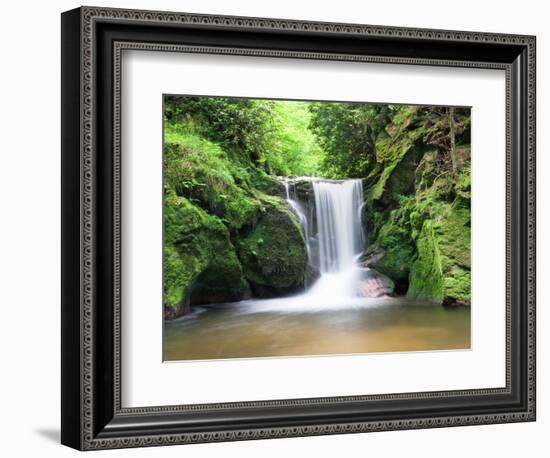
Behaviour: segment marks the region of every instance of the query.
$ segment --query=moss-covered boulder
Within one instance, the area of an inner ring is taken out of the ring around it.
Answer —
[[[395,282],[396,292],[404,292],[407,290],[411,265],[411,259],[414,259],[415,253],[415,246],[411,236],[411,229],[406,217],[399,209],[392,212],[388,220],[379,229],[377,238],[373,248],[371,250],[372,260],[368,265],[389,277]]]
[[[445,212],[440,215],[437,220],[425,220],[416,241],[417,257],[412,266],[407,294],[411,299],[441,303],[448,305],[470,305],[471,300],[470,249],[470,216],[468,208],[460,207],[455,204],[447,207]]]
[[[426,147],[422,141],[424,135],[426,131],[421,123],[416,122],[419,111],[417,107],[408,107],[395,116],[390,124],[378,135],[375,144],[376,165],[367,179],[371,184],[366,195],[369,202],[381,201],[385,206],[397,203],[398,196],[413,193],[415,188],[415,171]]]
[[[434,224],[432,220],[426,220],[423,224],[422,229],[417,239],[416,243],[418,255],[412,266],[410,276],[409,286],[407,296],[414,300],[427,301],[432,302],[441,303],[443,299],[443,277],[441,265],[441,257],[437,240],[434,229]]]
[[[216,144],[184,129],[178,129],[173,126],[166,133],[164,153],[165,186],[171,190],[177,195],[185,198],[208,213],[221,219],[230,231],[238,230],[245,225],[254,225],[259,203],[255,196],[256,191],[252,184],[254,174],[249,172],[248,168],[231,159],[228,153]],[[254,180],[267,186],[276,186],[277,180],[268,178],[265,174],[258,172]]]
[[[449,111],[443,108],[427,110],[416,107],[403,107],[395,112],[390,121],[378,135],[374,146],[376,162],[365,181],[365,204],[363,212],[367,241],[365,263],[390,277],[395,283],[397,294],[406,293],[411,299],[446,304],[470,305],[470,141],[467,119],[455,117],[451,127]]]
[[[274,197],[264,196],[264,212],[255,228],[249,233],[239,239],[238,246],[238,253],[246,278],[250,284],[254,295],[258,297],[272,297],[292,293],[303,289],[308,263],[307,250],[297,217],[290,209],[284,200]]]
[[[285,189],[284,184],[281,178],[266,174],[266,173],[258,169],[257,173],[251,174],[251,183],[253,187],[262,192],[269,195],[281,197],[285,198]]]
[[[210,215],[200,208],[190,203],[188,199],[169,193],[165,199],[164,222],[164,294],[165,314],[166,318],[174,318],[189,311],[191,302],[197,303],[212,302],[224,302],[241,299],[247,295],[249,289],[235,251],[230,239],[228,230],[218,218]]]
[[[444,303],[450,305],[471,305],[471,263],[470,240],[470,208],[454,204],[435,227],[435,231],[438,241],[441,260],[441,267],[443,278]]]

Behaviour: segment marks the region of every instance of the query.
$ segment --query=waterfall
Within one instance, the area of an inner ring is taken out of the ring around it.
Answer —
[[[286,201],[299,220],[306,244],[310,267],[320,275],[315,282],[302,293],[294,296],[257,300],[245,300],[240,302],[243,313],[255,312],[308,313],[323,310],[336,310],[352,307],[356,308],[379,306],[382,302],[374,297],[380,296],[376,290],[374,295],[366,294],[364,281],[365,269],[361,268],[359,261],[364,245],[364,240],[362,220],[363,192],[362,181],[357,179],[343,180],[333,180],[311,177],[283,178]]]
[[[313,181],[312,185],[314,193],[318,231],[319,259],[319,269],[321,273],[338,273],[354,267],[363,249],[363,232],[360,212],[363,201],[362,180],[347,180],[342,182],[322,181]]]
[[[305,296],[313,302],[338,301],[356,297],[360,271],[358,261],[363,249],[363,230],[361,218],[361,210],[363,203],[363,190],[361,180],[355,179],[338,181],[313,178],[300,178],[310,181],[313,192],[314,211],[305,212],[304,208],[308,208],[307,202],[302,204],[297,196],[295,183],[290,183],[286,178],[284,182],[287,202],[297,215],[305,238],[310,265],[319,272],[320,278],[306,291]]]
[[[285,178],[284,183],[286,198],[287,203],[288,203],[298,216],[301,228],[304,236],[308,257],[310,256],[310,248],[311,242],[309,238],[309,223],[304,210],[298,200],[296,200],[295,189],[294,192],[294,198],[290,198],[289,184],[288,179]]]

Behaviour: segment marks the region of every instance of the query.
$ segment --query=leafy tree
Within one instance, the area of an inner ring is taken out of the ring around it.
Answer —
[[[312,114],[311,126],[326,154],[323,160],[323,168],[326,174],[339,178],[367,176],[374,164],[374,149],[377,136],[384,128],[389,121],[392,110],[392,106],[361,103],[336,103],[318,102],[310,105],[310,110]]]
[[[168,122],[183,122],[195,127],[201,135],[220,144],[224,149],[234,152],[238,156],[244,154],[257,165],[270,168],[266,161],[274,140],[274,134],[273,111],[274,105],[272,101],[235,98],[213,97],[194,97],[168,96],[165,100],[165,117]]]
[[[457,152],[457,147],[462,144],[470,144],[470,128],[471,118],[469,109],[457,107],[429,107],[423,109],[426,121],[425,125],[427,133],[424,138],[426,144],[433,145],[437,150],[439,155],[438,162],[440,173],[450,173],[453,177],[457,176],[461,164]]]
[[[167,96],[165,100],[165,121],[171,125],[187,126],[191,131],[219,144],[223,149],[231,153],[233,157],[245,162],[251,161],[255,166],[260,167],[268,173],[279,175],[318,175],[323,152],[309,126],[311,116],[307,102],[297,102],[232,98]]]
[[[277,127],[278,157],[281,162],[277,168],[281,175],[304,176],[319,176],[323,175],[321,168],[324,152],[320,146],[315,135],[309,128],[311,114],[308,108],[309,102],[281,101],[276,103],[275,114],[275,122]]]

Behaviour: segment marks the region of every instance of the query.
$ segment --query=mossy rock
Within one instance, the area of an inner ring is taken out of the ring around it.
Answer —
[[[460,205],[458,200],[441,219],[435,227],[435,232],[438,240],[441,257],[441,265],[443,277],[444,303],[451,304],[470,305],[471,301],[471,253],[470,208]]]
[[[414,243],[410,235],[410,226],[406,218],[401,215],[399,211],[393,211],[386,222],[381,227],[379,231],[374,250],[379,254],[371,265],[375,269],[391,278],[396,284],[398,291],[406,287],[409,276],[411,264],[411,259],[414,259],[415,253]]]
[[[171,193],[165,197],[164,218],[164,299],[166,316],[172,318],[187,312],[194,299],[199,303],[216,301],[223,302],[240,299],[248,295],[248,286],[234,248],[229,237],[229,231],[219,219],[208,214],[185,198]]]
[[[227,152],[218,145],[182,128],[168,124],[164,148],[164,158],[165,186],[173,191],[179,196],[184,197],[210,214],[219,217],[230,230],[237,230],[247,224],[253,224],[258,210],[258,203],[254,195],[255,190],[252,185],[253,175],[260,175],[259,171],[251,172],[236,161],[232,161]],[[275,181],[268,179],[264,174],[260,177],[255,177],[257,182],[266,184],[275,185]]]
[[[415,192],[415,174],[417,166],[425,148],[422,144],[422,139],[425,134],[425,129],[420,125],[413,127],[414,117],[418,110],[415,106],[410,109],[398,114],[387,128],[378,135],[375,145],[375,152],[378,165],[373,170],[371,175],[379,177],[367,192],[367,200],[373,202],[382,199],[385,205],[396,203],[398,195],[407,195]]]
[[[417,251],[417,258],[413,264],[410,276],[408,296],[413,299],[430,301],[450,305],[470,305],[471,300],[470,217],[469,207],[463,207],[456,203],[446,207],[444,212],[438,216],[436,220],[425,220],[416,241]]]
[[[254,295],[261,297],[272,297],[291,293],[303,289],[308,262],[306,246],[296,215],[291,211],[284,200],[274,197],[264,200],[264,213],[256,227],[248,234],[240,239],[238,243],[238,255],[244,270],[244,274],[251,286]]]
[[[440,252],[434,228],[434,224],[433,220],[425,220],[416,242],[418,255],[412,266],[410,276],[409,286],[407,296],[414,300],[442,303],[444,295],[443,291],[444,287]]]
[[[415,174],[419,161],[422,156],[422,149],[414,147],[408,150],[407,152],[392,170],[385,184],[385,190],[381,197],[384,204],[389,206],[399,204],[400,197],[415,194],[415,189],[416,179]]]
[[[251,182],[254,187],[258,190],[266,194],[273,196],[284,197],[285,195],[285,190],[284,185],[281,178],[266,174],[266,173],[258,169],[256,173],[251,174]]]
[[[224,248],[221,244],[213,248],[217,251],[213,256],[208,266],[197,278],[192,287],[190,300],[193,305],[214,303],[235,302],[250,297],[249,285],[244,277],[243,272],[234,248],[230,242]]]
[[[469,159],[470,155],[470,145],[463,145],[457,149],[457,155],[462,159],[460,159],[464,164],[458,175],[455,186],[455,192],[459,203],[466,206],[470,206],[471,196],[471,164]]]

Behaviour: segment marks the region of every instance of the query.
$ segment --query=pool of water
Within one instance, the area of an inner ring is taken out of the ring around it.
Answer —
[[[470,307],[447,308],[435,305],[412,303],[400,298],[380,298],[374,299],[358,298],[331,308],[330,303],[325,304],[290,301],[286,299],[254,300],[196,308],[193,313],[176,320],[166,322],[164,326],[164,361],[270,357],[279,356],[302,356],[381,352],[425,351],[470,349]]]

